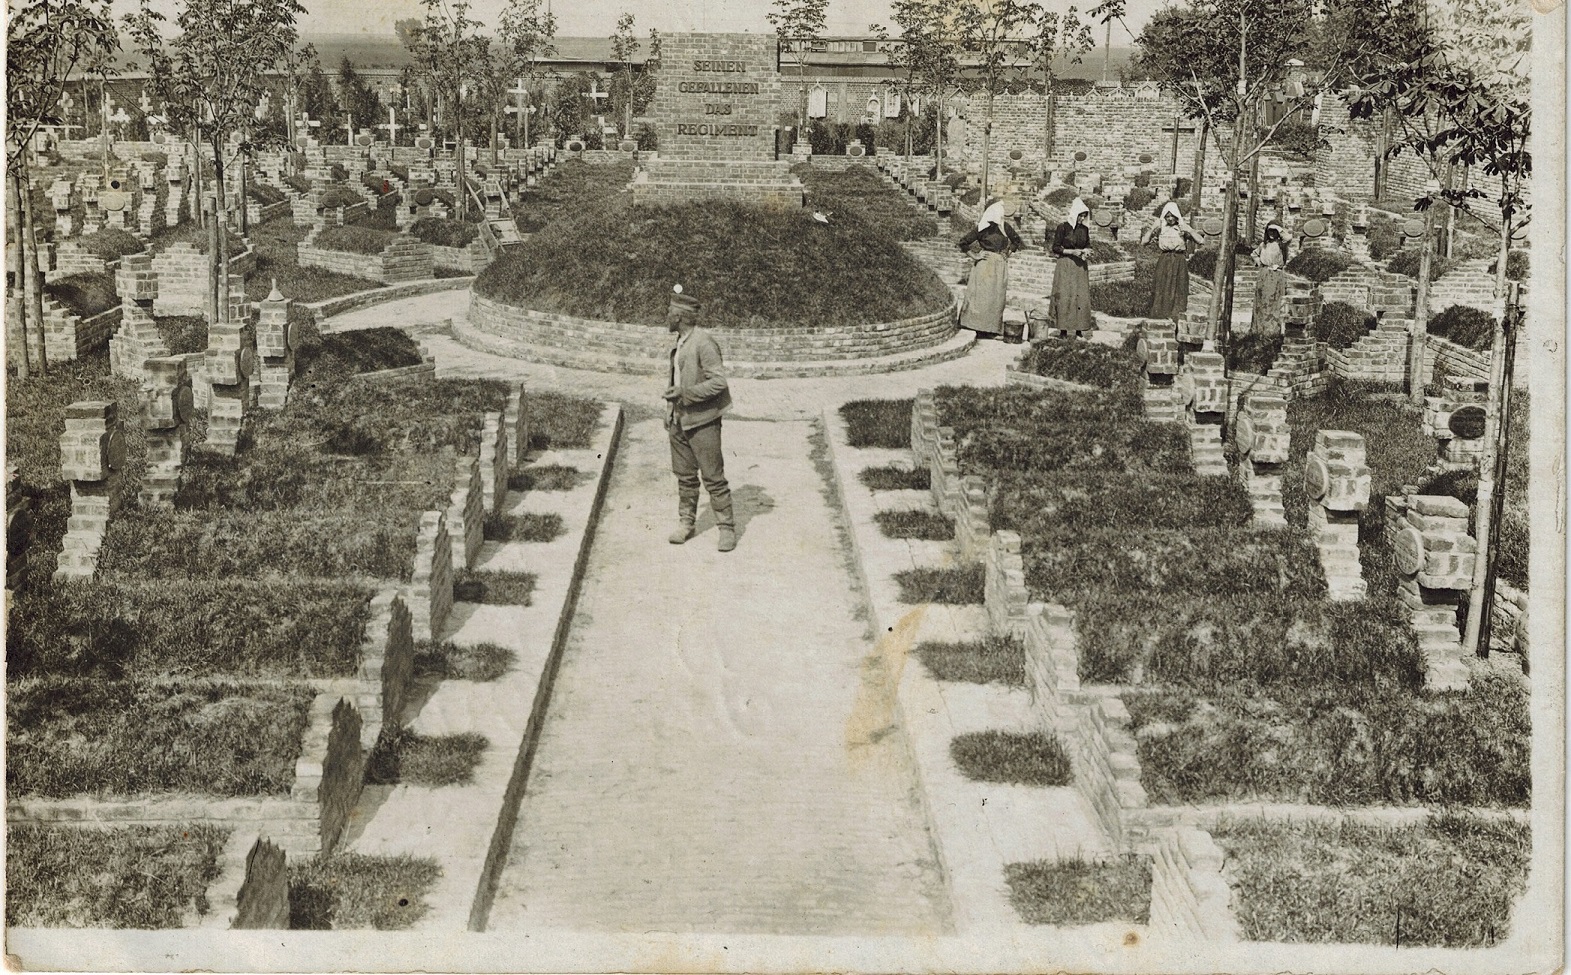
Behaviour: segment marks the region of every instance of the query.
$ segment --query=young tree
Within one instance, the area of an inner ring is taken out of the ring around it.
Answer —
[[[231,134],[241,135],[240,158],[250,151],[245,135],[254,123],[255,109],[267,87],[267,75],[289,61],[298,42],[297,19],[306,9],[296,0],[182,0],[174,25],[179,32],[169,39],[162,36],[167,17],[152,6],[152,0],[142,0],[140,10],[124,18],[131,38],[150,67],[150,84],[172,118],[184,121],[213,152],[216,195],[220,207],[225,199],[225,154]],[[219,228],[210,262],[211,308],[214,322],[227,313],[228,297],[227,235]]]
[[[473,91],[478,95],[488,73],[490,41],[479,33],[480,23],[470,16],[471,4],[466,0],[421,0],[426,12],[418,31],[414,35],[417,57],[430,66],[434,90],[447,112],[455,138],[459,179],[457,198],[457,214],[461,220],[469,211],[469,193],[464,156],[464,120],[466,99]]]
[[[369,128],[379,122],[384,114],[380,101],[376,94],[358,73],[352,61],[346,55],[341,62],[339,70],[339,98],[343,114],[348,114],[351,118],[355,129]]]
[[[1031,57],[1030,32],[1037,22],[1039,9],[1036,4],[1019,0],[965,0],[952,13],[961,48],[974,59],[978,88],[988,96],[983,131],[981,193],[984,203],[989,193],[991,161],[991,137],[995,97],[1016,79]]]
[[[620,108],[622,117],[621,134],[624,139],[633,139],[632,116],[648,103],[654,92],[653,70],[658,67],[660,44],[659,32],[651,29],[649,37],[649,53],[641,70],[635,72],[633,62],[640,50],[640,43],[633,33],[634,17],[629,13],[619,17],[615,32],[611,37],[613,58],[623,66],[617,74],[610,93],[613,112]]]
[[[22,324],[23,347],[17,357],[19,377],[28,378],[31,366],[41,373],[47,371],[44,347],[42,296],[33,209],[33,194],[29,164],[30,146],[42,126],[62,123],[58,113],[67,78],[78,65],[91,64],[102,74],[110,70],[109,57],[119,46],[107,0],[27,0],[9,5],[6,72],[7,88],[6,156],[8,264],[13,260],[20,277],[22,305],[18,319]]]
[[[895,0],[891,5],[892,19],[901,32],[899,44],[892,53],[892,60],[906,75],[908,91],[924,94],[936,106],[934,132],[937,177],[943,177],[943,106],[951,92],[956,90],[960,67],[957,54],[958,43],[949,23],[950,4],[945,0]]]
[[[540,77],[540,60],[555,55],[556,18],[548,9],[542,14],[540,0],[509,0],[500,17],[498,37],[509,59],[507,71],[516,73],[516,77],[527,91]],[[529,113],[532,105],[521,103],[515,124],[515,136],[522,147],[529,146]]]
[[[790,49],[795,55],[799,81],[798,106],[799,133],[806,130],[806,115],[805,58],[812,44],[821,39],[826,27],[826,15],[828,0],[773,0],[774,11],[767,15],[767,20],[775,30],[782,51]]]
[[[1084,55],[1093,52],[1095,45],[1091,22],[1083,18],[1075,6],[1071,4],[1063,14],[1043,8],[1037,10],[1031,42],[1031,52],[1036,66],[1043,75],[1046,106],[1044,129],[1044,162],[1052,157],[1055,150],[1055,112],[1057,63],[1060,58],[1068,58],[1071,63],[1080,63]]]
[[[331,124],[331,120],[339,113],[339,103],[325,72],[313,52],[308,59],[308,65],[300,81],[298,100],[299,111],[314,120],[322,121],[325,126]]]

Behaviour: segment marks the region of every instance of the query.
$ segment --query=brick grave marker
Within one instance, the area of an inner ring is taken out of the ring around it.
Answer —
[[[720,196],[747,202],[802,206],[804,188],[789,171],[789,162],[775,159],[774,126],[782,105],[778,40],[766,35],[681,33],[663,36],[655,93],[646,115],[654,120],[660,147],[658,158],[647,161],[631,183],[635,203],[669,203]]]

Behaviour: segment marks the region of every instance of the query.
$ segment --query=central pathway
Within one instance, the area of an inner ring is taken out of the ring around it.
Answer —
[[[487,929],[827,934],[941,934],[949,927],[949,909],[893,701],[893,680],[875,656],[813,452],[813,424],[802,420],[726,421],[726,459],[741,531],[738,550],[721,555],[706,500],[696,538],[681,547],[667,543],[676,505],[666,437],[658,419],[631,422],[613,476],[539,748]]]

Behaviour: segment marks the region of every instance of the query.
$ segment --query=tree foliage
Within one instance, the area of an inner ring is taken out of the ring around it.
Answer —
[[[357,72],[352,61],[346,55],[341,62],[339,70],[339,98],[343,112],[351,117],[356,131],[370,128],[383,120],[385,113],[375,92]]]
[[[8,5],[6,58],[7,172],[14,177],[24,163],[22,148],[29,144],[41,126],[59,124],[64,120],[57,115],[67,76],[80,67],[92,66],[94,73],[108,70],[110,56],[120,47],[107,0],[31,0]]]

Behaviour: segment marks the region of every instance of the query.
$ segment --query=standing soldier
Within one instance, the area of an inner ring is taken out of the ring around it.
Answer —
[[[671,353],[670,381],[664,397],[668,404],[666,424],[671,446],[672,468],[679,487],[679,525],[668,541],[680,545],[693,536],[701,483],[708,493],[718,529],[718,548],[722,553],[734,550],[736,538],[731,495],[724,471],[720,419],[732,404],[720,348],[711,334],[696,324],[701,305],[676,284],[668,311],[668,329],[679,336]]]

